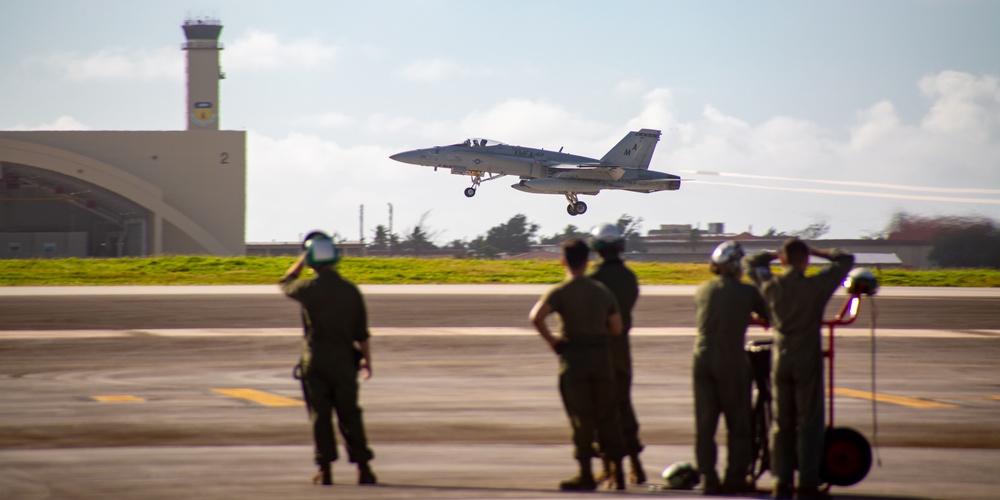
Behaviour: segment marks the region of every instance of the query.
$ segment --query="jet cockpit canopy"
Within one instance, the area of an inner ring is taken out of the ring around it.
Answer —
[[[470,138],[459,144],[455,144],[455,146],[478,147],[486,147],[493,146],[504,145],[506,144],[494,140],[482,138]]]

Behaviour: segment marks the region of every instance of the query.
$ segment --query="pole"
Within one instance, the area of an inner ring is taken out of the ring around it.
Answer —
[[[393,255],[393,205],[390,203],[388,203],[389,219],[389,255]]]

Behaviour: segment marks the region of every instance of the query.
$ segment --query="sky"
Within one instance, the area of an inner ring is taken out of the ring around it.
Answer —
[[[214,17],[224,25],[219,113],[221,129],[247,131],[247,242],[295,241],[312,229],[322,229],[356,241],[362,234],[369,242],[377,225],[392,223],[394,232],[405,235],[422,222],[438,244],[471,239],[521,213],[540,226],[540,235],[559,234],[569,223],[583,230],[626,214],[641,219],[643,231],[669,224],[725,223],[726,232],[798,231],[818,222],[830,226],[827,238],[871,237],[883,232],[894,214],[1000,217],[1000,2],[965,0],[716,1],[401,0],[397,1],[229,1],[9,0],[0,7],[0,130],[184,130],[186,97],[183,20]],[[582,198],[590,207],[585,215],[569,217],[563,197],[513,191],[510,176],[484,183],[471,200],[461,194],[470,178],[389,160],[394,153],[477,137],[599,158],[629,131],[644,128],[663,130],[650,168],[683,176],[681,190],[648,194],[608,191]]]

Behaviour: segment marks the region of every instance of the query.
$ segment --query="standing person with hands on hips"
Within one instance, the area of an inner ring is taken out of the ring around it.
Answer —
[[[572,237],[564,243],[562,262],[567,271],[566,279],[546,292],[531,309],[529,319],[553,352],[559,356],[559,387],[563,402],[571,423],[575,457],[579,464],[579,474],[560,483],[561,490],[595,490],[597,485],[592,471],[593,442],[596,435],[601,457],[611,465],[615,489],[625,489],[624,476],[621,466],[623,453],[622,434],[617,419],[614,384],[609,345],[612,336],[621,334],[621,319],[615,298],[605,285],[585,276],[589,251],[586,242]],[[560,318],[560,336],[553,335],[544,321],[553,312]]]

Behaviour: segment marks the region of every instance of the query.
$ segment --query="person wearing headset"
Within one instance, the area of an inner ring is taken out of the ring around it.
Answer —
[[[333,484],[331,463],[339,458],[332,422],[335,411],[350,462],[358,464],[358,484],[374,484],[378,481],[369,464],[374,455],[368,444],[358,399],[359,388],[358,375],[360,371],[365,381],[372,376],[372,360],[365,302],[358,288],[339,274],[335,267],[340,258],[340,251],[326,233],[312,232],[303,243],[304,251],[279,282],[284,294],[300,303],[304,332],[302,356],[296,371],[302,383],[305,400],[309,411],[315,445],[315,460],[320,469],[313,478],[313,483]],[[298,279],[302,269],[307,265],[316,272],[312,279]]]

